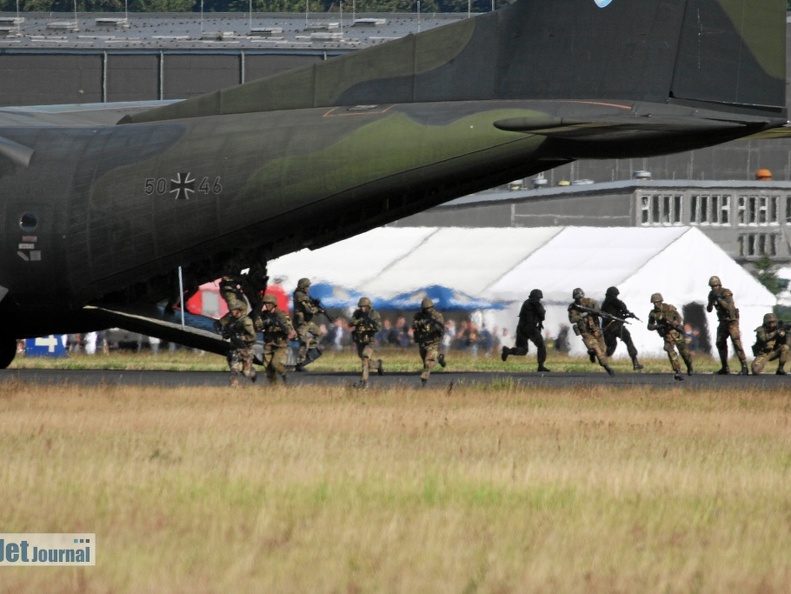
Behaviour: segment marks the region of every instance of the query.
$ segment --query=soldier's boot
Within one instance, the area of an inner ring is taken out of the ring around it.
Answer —
[[[232,376],[230,380],[230,386],[234,388],[239,387],[239,381],[237,376]]]
[[[674,371],[674,379],[678,381],[683,381],[684,379],[681,373],[680,369],[678,369]]]
[[[286,374],[281,374],[280,377],[281,378],[281,382],[284,386],[288,385],[287,376]]]
[[[542,364],[539,364],[538,368],[537,369],[538,372],[551,372],[551,370],[547,368]]]
[[[748,369],[746,361],[742,360],[744,361],[741,361],[741,369],[738,375],[749,375],[749,369]]]
[[[684,362],[686,366],[688,376],[692,376],[694,372],[692,361],[689,359],[684,359]]]
[[[439,354],[438,357],[438,362],[441,367],[444,368],[446,367],[445,355],[443,354]]]
[[[365,380],[360,380],[356,385],[355,383],[355,387],[359,389],[364,390],[368,389],[368,382]]]
[[[780,363],[776,371],[776,374],[779,375],[785,375],[787,374],[785,370],[784,369],[784,363]]]
[[[721,368],[715,373],[718,375],[726,375],[730,374],[730,370],[728,364],[727,351],[723,352],[722,350],[719,350],[719,355],[721,362]]]
[[[503,362],[507,361],[507,359],[510,353],[510,349],[508,347],[504,346],[503,345],[501,352],[501,358]]]
[[[377,362],[377,373],[380,377],[384,374],[383,363],[382,359],[378,359]]]
[[[256,383],[257,379],[257,373],[255,369],[254,368],[251,370],[251,374],[249,377],[252,383]]]
[[[423,388],[427,386],[428,379],[426,378],[421,378],[421,388]]]
[[[615,373],[614,371],[608,364],[604,363],[602,365],[608,374],[611,377],[615,375]]]
[[[595,363],[596,361],[596,353],[593,349],[589,349],[588,352],[589,358],[591,363]]]
[[[303,359],[303,361],[298,361],[294,368],[295,373],[296,372],[303,372],[306,363]]]
[[[633,370],[634,370],[638,371],[644,369],[644,365],[640,364],[636,356],[634,356],[633,358],[632,356]]]

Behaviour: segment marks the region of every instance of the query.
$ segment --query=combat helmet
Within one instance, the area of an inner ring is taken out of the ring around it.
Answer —
[[[429,297],[424,297],[421,303],[421,309],[426,310],[434,307],[434,303],[433,302]]]
[[[709,286],[712,287],[717,286],[721,286],[721,282],[718,276],[711,276],[709,280]]]
[[[358,302],[358,307],[362,307],[364,306],[371,307],[371,300],[367,297],[361,297]]]
[[[663,297],[661,293],[655,293],[653,294],[652,294],[650,299],[652,303],[663,302]]]
[[[777,324],[778,320],[777,315],[771,312],[764,315],[763,321],[764,325],[772,323]]]
[[[265,294],[263,298],[263,304],[272,304],[277,305],[277,299],[275,295],[270,293],[271,294]]]
[[[241,301],[237,299],[233,299],[229,301],[228,306],[229,311],[237,310],[242,311],[246,311],[246,305]]]
[[[307,278],[300,278],[297,284],[297,288],[301,290],[303,290],[311,286],[311,281]]]
[[[529,299],[543,299],[543,294],[541,290],[539,289],[534,289],[530,292],[529,297]]]
[[[585,296],[584,291],[580,288],[575,288],[572,295],[574,300],[575,299],[582,298]]]
[[[610,286],[606,291],[606,296],[611,297],[617,297],[620,293],[617,287],[613,286]]]

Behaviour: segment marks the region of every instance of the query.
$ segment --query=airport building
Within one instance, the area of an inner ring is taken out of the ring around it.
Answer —
[[[740,263],[749,264],[766,255],[779,264],[791,263],[791,183],[771,181],[720,181],[631,179],[631,180],[600,183],[577,183],[566,186],[539,186],[535,188],[515,184],[514,188],[481,193],[461,198],[398,222],[398,226],[548,227],[553,226],[626,227],[696,227]]]

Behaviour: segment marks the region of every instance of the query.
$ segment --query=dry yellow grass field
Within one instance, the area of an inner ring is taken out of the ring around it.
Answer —
[[[0,532],[95,532],[97,564],[92,568],[0,568],[0,592],[580,592],[702,592],[778,593],[791,591],[791,391],[747,393],[638,388],[535,391],[515,387],[354,391],[341,388],[180,389],[41,386],[0,382]]]

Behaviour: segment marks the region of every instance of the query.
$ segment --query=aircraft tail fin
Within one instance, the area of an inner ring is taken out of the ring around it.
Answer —
[[[785,114],[785,26],[786,4],[784,0],[519,0],[503,9],[311,65],[125,118],[122,123],[302,108],[447,101],[551,99],[643,101],[657,103],[686,103],[752,115]]]

